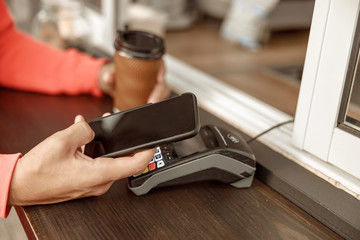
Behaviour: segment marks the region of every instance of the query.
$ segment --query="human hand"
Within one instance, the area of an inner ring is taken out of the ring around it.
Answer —
[[[115,80],[115,66],[113,62],[109,62],[111,63],[104,64],[100,69],[99,72],[98,81],[98,85],[101,91],[110,96],[113,96],[114,94]]]
[[[114,181],[140,173],[145,169],[155,153],[155,149],[140,151],[132,155],[118,158],[107,158],[101,157],[94,159],[87,156],[76,149],[91,141],[94,137],[94,133],[90,127],[84,120],[82,116],[76,117],[76,123],[67,128],[52,135],[39,144],[18,160],[12,179],[10,188],[8,201],[9,205],[29,205],[54,203],[82,197],[103,195],[110,187]]]
[[[158,102],[164,100],[170,96],[170,90],[166,83],[165,78],[165,65],[163,60],[161,60],[161,63],[158,74],[157,75],[156,84],[149,97],[147,101],[149,103],[153,103]]]
[[[107,63],[102,66],[99,72],[99,78],[98,83],[99,87],[104,93],[109,95],[110,96],[114,96],[115,78],[115,67],[114,63]],[[148,99],[148,102],[154,103],[159,101],[164,100],[170,96],[170,90],[167,85],[165,79],[165,65],[163,60],[162,59],[161,64],[161,65],[158,72],[155,86]]]

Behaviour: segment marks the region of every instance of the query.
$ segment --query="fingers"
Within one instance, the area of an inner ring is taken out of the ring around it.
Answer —
[[[74,150],[90,142],[94,137],[94,133],[90,126],[83,119],[82,121],[80,116],[74,119],[77,121],[77,122],[66,129],[59,132],[60,136],[64,142],[65,142]]]
[[[146,168],[153,157],[156,149],[150,149],[146,150],[140,151],[131,156],[120,157],[115,159],[111,158],[96,158],[96,164],[97,172],[102,178],[107,177],[106,181],[113,181],[128,177],[142,172]]]
[[[74,120],[74,122],[75,124],[81,122],[85,122],[85,120],[83,116],[81,115],[77,115]],[[84,152],[84,148],[85,146],[83,145],[79,148],[77,149],[81,152]],[[105,113],[101,116],[103,117],[108,116],[112,114],[108,112]],[[94,138],[92,137],[90,141]],[[88,143],[87,141],[85,144]]]
[[[162,61],[160,63],[159,72],[158,70],[157,78],[157,82],[160,83],[165,82],[164,78],[165,74],[165,66],[163,58]]]
[[[102,79],[104,83],[105,84],[109,86],[113,86],[114,84],[114,74],[113,70],[108,70],[110,71],[105,72],[103,76],[103,79]]]
[[[98,84],[100,89],[105,93],[111,96],[113,96],[114,92],[115,78],[115,67],[114,63],[109,63],[102,66],[99,72]]]
[[[158,102],[164,100],[169,97],[171,92],[167,85],[166,85],[165,82],[161,83],[156,84],[148,99],[149,104],[150,103],[153,103]]]
[[[158,102],[164,100],[169,97],[171,92],[165,81],[165,65],[163,60],[162,59],[161,64],[157,75],[156,84],[150,95],[148,99],[148,103],[153,103]]]
[[[79,123],[77,122],[85,121],[84,117],[81,115],[77,115],[75,118],[74,123]]]

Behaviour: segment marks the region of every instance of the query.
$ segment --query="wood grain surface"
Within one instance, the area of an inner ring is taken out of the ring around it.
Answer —
[[[244,189],[237,189],[233,187],[215,182],[205,182],[155,189],[148,194],[140,197],[134,195],[127,187],[127,179],[115,183],[106,194],[102,196],[79,199],[57,204],[16,208],[30,240],[31,239],[340,239],[339,236],[258,180],[254,180],[252,187]],[[81,113],[89,120],[99,116],[104,112],[111,110],[112,102],[109,98],[96,98],[88,96],[71,97],[67,96],[49,96],[38,94],[21,92],[0,88],[0,153],[26,152],[51,134],[70,125],[75,115]],[[201,111],[201,123],[206,124],[212,123],[232,128],[204,111]]]
[[[243,190],[215,182],[205,182],[154,189],[144,196],[138,197],[128,190],[126,179],[116,182],[107,193],[102,196],[74,200],[62,203],[41,206],[17,207],[18,213],[29,239],[247,239],[341,239],[339,236],[273,190],[255,178],[252,186]],[[219,34],[220,22],[210,19],[183,31],[168,32],[166,36],[167,52],[235,87],[253,95],[291,115],[295,114],[296,102],[299,89],[299,82],[286,79],[274,72],[272,68],[303,65],[305,56],[308,32],[304,31],[288,33],[274,33],[269,41],[257,52],[250,52],[235,44],[224,41]],[[88,121],[112,110],[112,100],[108,98],[96,98],[84,95],[75,97],[67,96],[49,96],[40,94],[21,92],[0,88],[0,153],[27,152],[46,137],[71,125],[76,114],[83,114]],[[201,111],[201,124],[215,124],[237,131],[205,111]]]

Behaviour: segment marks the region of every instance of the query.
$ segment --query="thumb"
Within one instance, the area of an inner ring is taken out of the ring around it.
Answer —
[[[66,129],[62,131],[62,135],[63,141],[64,141],[74,150],[90,142],[94,137],[94,133],[90,126],[84,121],[79,121]]]

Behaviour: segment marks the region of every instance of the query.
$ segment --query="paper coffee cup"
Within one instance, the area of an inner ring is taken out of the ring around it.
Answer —
[[[115,64],[115,76],[116,74],[114,101],[114,107],[121,111],[136,107],[147,103],[147,100],[156,83],[157,74],[162,63],[162,57],[165,52],[165,48],[163,39],[151,33],[140,31],[118,31],[114,44],[115,50],[114,60]]]

